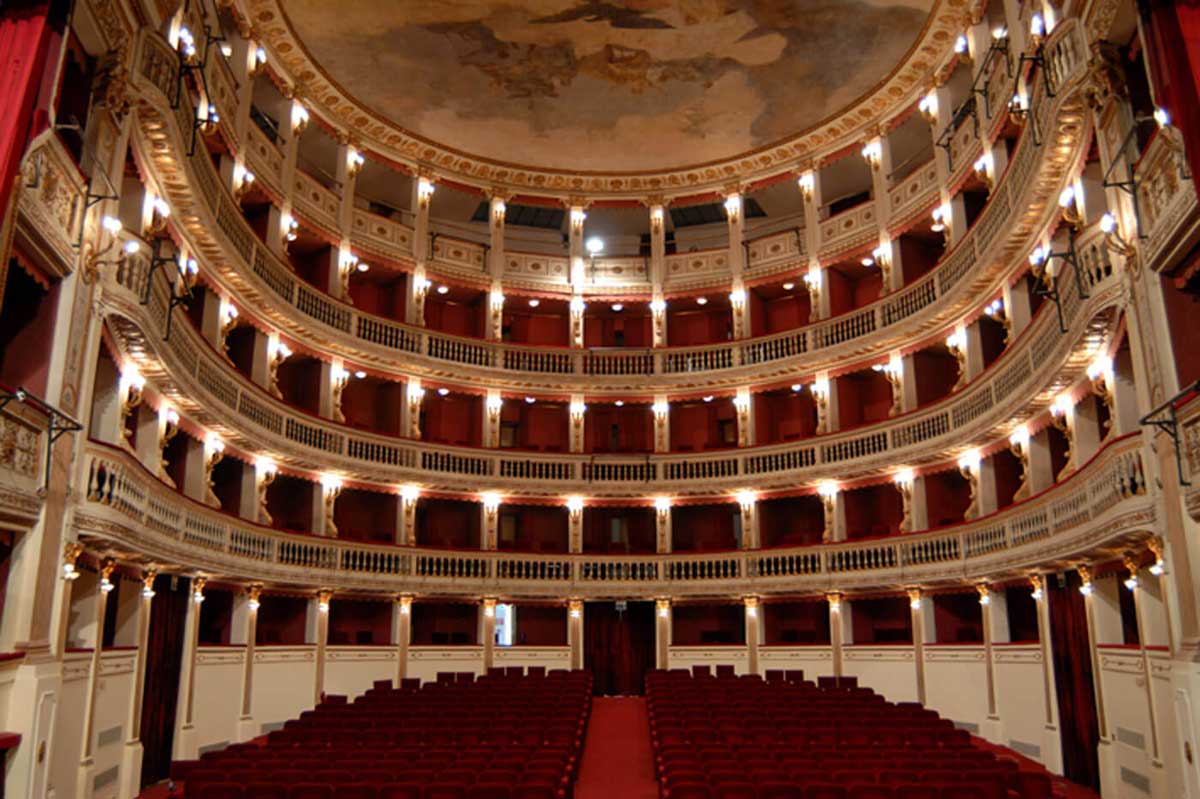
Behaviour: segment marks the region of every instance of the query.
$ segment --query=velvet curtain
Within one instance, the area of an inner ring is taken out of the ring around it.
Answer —
[[[1074,782],[1100,791],[1098,755],[1099,733],[1085,601],[1079,590],[1082,581],[1074,571],[1067,573],[1065,582],[1061,587],[1054,575],[1047,578],[1051,645],[1056,683],[1065,776]]]
[[[190,581],[161,574],[154,583],[155,595],[152,599],[142,711],[140,739],[144,749],[141,778],[142,787],[156,783],[168,777],[171,762],[182,662],[185,624],[190,594]]]
[[[1193,2],[1174,2],[1170,0],[1138,0],[1145,34],[1145,55],[1153,78],[1157,103],[1168,111],[1174,124],[1182,134],[1186,147],[1189,171],[1194,175],[1200,175],[1200,93],[1197,88],[1200,71],[1200,5]],[[1193,180],[1193,188],[1200,197],[1200,182]]]
[[[644,693],[645,672],[654,664],[655,631],[654,604],[650,602],[628,602],[625,611],[618,611],[614,602],[590,602],[585,605],[584,629],[585,649],[585,666],[593,675],[595,696],[640,695]]]

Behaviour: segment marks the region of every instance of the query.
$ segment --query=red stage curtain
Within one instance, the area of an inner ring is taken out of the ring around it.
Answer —
[[[1099,732],[1084,597],[1078,592],[1081,582],[1076,572],[1069,572],[1065,583],[1061,588],[1053,574],[1047,580],[1051,645],[1056,682],[1065,775],[1072,781],[1099,791],[1099,775],[1098,754]]]
[[[166,779],[170,769],[181,668],[185,622],[190,595],[190,581],[161,574],[154,582],[155,595],[151,602],[151,609],[140,735],[144,750],[140,783],[142,787]]]
[[[0,10],[0,108],[6,109],[0,116],[0,220],[6,216],[14,178],[29,138],[34,134],[34,111],[49,56],[63,29],[66,16],[66,3],[37,2],[8,2]]]
[[[653,602],[628,602],[625,611],[618,612],[614,602],[590,602],[585,605],[584,631],[585,643],[585,666],[593,675],[593,693],[598,696],[627,695],[639,695],[644,693],[645,672],[654,665],[655,643],[655,629],[654,606]]]
[[[1141,0],[1139,4],[1143,19],[1146,38],[1145,53],[1153,79],[1157,103],[1166,109],[1185,142],[1189,169],[1192,175],[1200,175],[1200,94],[1197,90],[1197,76],[1200,72],[1200,6],[1190,3],[1178,3],[1167,0]],[[1200,197],[1200,186],[1193,180],[1193,188]]]

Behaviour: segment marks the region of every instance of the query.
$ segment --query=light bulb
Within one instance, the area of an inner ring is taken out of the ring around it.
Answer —
[[[695,300],[697,304],[703,306],[708,303],[708,299],[705,297],[699,297]]]
[[[599,237],[589,237],[585,243],[585,248],[590,255],[594,256],[600,254],[604,249],[604,241]]]

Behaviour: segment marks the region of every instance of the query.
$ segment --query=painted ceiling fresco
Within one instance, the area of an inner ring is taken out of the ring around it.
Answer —
[[[365,0],[331,3],[326,0],[287,0],[282,5],[298,37],[321,69],[359,102],[408,131],[448,147],[501,162],[552,169],[630,171],[677,167],[737,156],[805,131],[871,90],[899,65],[918,37],[934,3],[921,0],[631,0],[624,2],[565,0]]]

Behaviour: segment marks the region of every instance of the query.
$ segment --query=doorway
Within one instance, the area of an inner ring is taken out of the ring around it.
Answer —
[[[605,602],[586,602],[584,620],[585,666],[593,675],[594,696],[640,695],[644,693],[646,671],[655,663],[655,619],[653,602]]]

